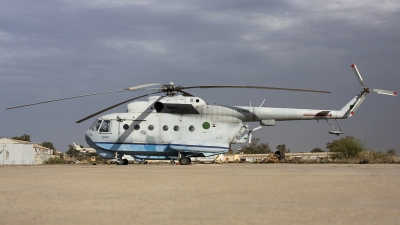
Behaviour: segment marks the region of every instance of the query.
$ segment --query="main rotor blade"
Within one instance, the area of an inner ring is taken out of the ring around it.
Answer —
[[[395,96],[398,94],[394,91],[392,91],[377,89],[373,89],[370,91],[375,93],[387,95],[393,96]]]
[[[189,97],[193,97],[195,96],[189,93],[181,90],[179,91],[184,94],[182,95],[184,96]]]
[[[142,90],[147,87],[152,86],[163,85],[158,83],[154,83],[152,84],[148,84],[140,85],[132,87],[126,88],[125,90],[129,91],[133,91]]]
[[[124,101],[107,108],[95,113],[88,116],[80,120],[76,121],[76,123],[80,123],[100,114],[114,108],[119,106],[121,105],[137,99],[147,96],[159,93],[162,93],[160,92],[156,92],[148,94],[147,94],[137,97]]]
[[[355,64],[352,64],[351,66],[360,84],[364,87],[366,87],[360,74]]]
[[[45,101],[34,103],[17,106],[7,108],[6,110],[24,107],[30,106],[47,103],[65,100],[77,98],[90,96],[104,94],[114,93],[118,92],[131,91],[135,91],[142,90],[145,88],[151,86],[160,85],[162,84],[153,83],[155,84],[147,84],[135,86],[121,90],[110,91],[94,93],[81,95],[63,98]]]
[[[243,88],[260,89],[264,89],[281,90],[294,91],[311,92],[328,93],[332,93],[329,91],[314,90],[304,89],[284,88],[275,87],[259,86],[253,86],[235,85],[213,85],[209,86],[194,86],[182,87],[182,89],[188,89],[199,88],[203,89],[212,88]]]
[[[82,95],[75,96],[63,98],[51,100],[39,102],[28,104],[17,106],[15,106],[7,108],[5,109],[7,110],[24,107],[35,105],[42,104],[59,101],[71,99],[76,98],[91,96],[95,95],[106,94],[118,92],[123,92],[127,90],[116,90],[114,91],[110,91],[94,93]]]

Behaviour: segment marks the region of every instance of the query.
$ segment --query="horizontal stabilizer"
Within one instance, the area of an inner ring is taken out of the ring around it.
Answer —
[[[321,111],[317,113],[316,116],[326,116],[331,112],[329,111]]]

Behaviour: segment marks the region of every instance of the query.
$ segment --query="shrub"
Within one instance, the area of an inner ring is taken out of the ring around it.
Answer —
[[[62,164],[64,163],[64,159],[56,157],[52,157],[54,158],[50,158],[43,163],[47,164]]]

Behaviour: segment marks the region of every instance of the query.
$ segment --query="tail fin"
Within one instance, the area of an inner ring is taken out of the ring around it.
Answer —
[[[73,143],[75,150],[81,151],[82,150],[81,147],[73,142]]]
[[[340,115],[338,115],[338,118],[347,118],[352,116],[363,102],[365,98],[365,93],[360,93],[360,94],[356,96],[345,105],[340,111]]]

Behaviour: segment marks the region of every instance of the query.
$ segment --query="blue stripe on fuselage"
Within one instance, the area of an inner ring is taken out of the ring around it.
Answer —
[[[115,151],[121,151],[144,152],[160,152],[158,153],[164,152],[164,153],[168,152],[172,152],[176,153],[177,151],[171,148],[169,144],[152,144],[146,143],[148,144],[138,143],[124,143],[96,142],[95,144],[99,147],[103,149]],[[202,151],[208,152],[214,150],[217,152],[230,150],[228,147],[216,146],[195,145],[175,144],[170,145],[172,146],[176,146],[185,151],[203,152]]]
[[[115,143],[99,142],[94,143],[99,147],[107,150],[120,151],[133,151],[154,152],[176,152],[170,148],[168,144],[153,144],[133,143]]]

